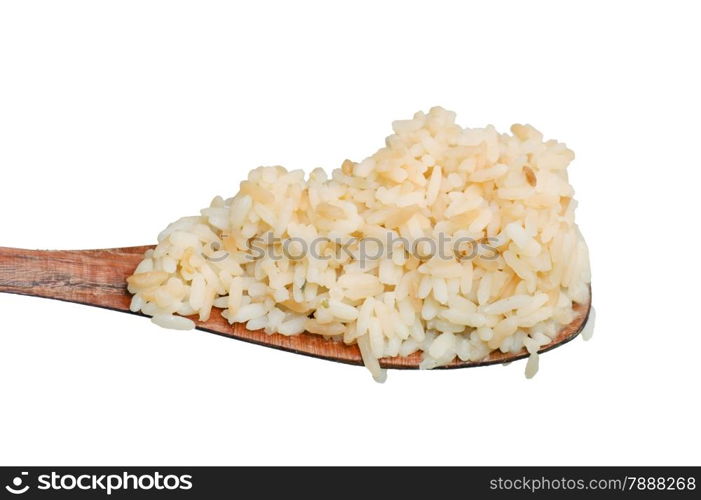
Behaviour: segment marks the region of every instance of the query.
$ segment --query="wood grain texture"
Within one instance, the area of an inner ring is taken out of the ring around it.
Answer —
[[[19,294],[67,301],[129,313],[130,296],[126,288],[126,281],[141,260],[145,251],[153,246],[134,247],[98,250],[54,251],[28,250],[0,247],[0,292]],[[230,325],[215,307],[209,320],[203,323],[192,316],[199,330],[291,352],[349,364],[363,365],[358,347],[327,340],[320,336],[306,333],[294,336],[268,335],[261,330],[249,332],[243,324]],[[555,340],[541,348],[539,352],[545,352],[565,343],[577,336],[585,325],[590,309],[590,303],[575,305],[576,316],[573,322],[561,330]],[[476,362],[464,362],[457,359],[450,364],[440,368],[460,368],[482,366],[513,361],[529,356],[525,349],[520,352],[504,354],[498,351],[491,353],[486,359]],[[382,358],[381,365],[386,368],[405,369],[417,369],[420,362],[420,354],[416,353],[407,357]]]

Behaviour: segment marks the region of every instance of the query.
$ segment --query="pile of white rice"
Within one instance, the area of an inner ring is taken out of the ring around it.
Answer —
[[[455,125],[455,114],[438,107],[426,114],[418,111],[411,120],[396,121],[384,147],[358,164],[347,160],[329,178],[322,169],[313,170],[306,179],[303,170],[289,172],[280,166],[255,168],[232,199],[217,198],[198,216],[182,218],[160,233],[156,250],[149,250],[127,283],[133,297],[131,309],[152,316],[156,325],[187,330],[195,326],[189,315],[206,321],[213,307],[221,308],[227,321],[272,334],[295,335],[306,331],[349,344],[358,343],[365,363],[377,381],[386,378],[378,358],[423,352],[421,368],[434,368],[455,359],[479,361],[495,350],[531,353],[526,375],[532,376],[537,366],[537,350],[552,341],[560,328],[574,320],[573,303],[588,302],[590,273],[587,247],[574,221],[575,202],[566,169],[575,155],[565,145],[552,140],[544,141],[542,134],[529,125],[512,125],[510,134],[500,134],[492,127],[469,129]],[[381,257],[359,259],[360,246],[368,240],[421,242],[414,253],[403,246],[384,250]],[[444,238],[472,238],[477,244],[446,257],[431,254],[429,241]],[[316,256],[303,250],[315,245]],[[287,252],[280,249],[286,239]]]

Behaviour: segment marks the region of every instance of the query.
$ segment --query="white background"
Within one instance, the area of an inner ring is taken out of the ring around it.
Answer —
[[[291,168],[338,167],[345,158],[359,160],[381,147],[393,121],[438,104],[456,111],[461,125],[509,127],[513,122],[530,122],[550,137],[564,141],[578,154],[570,173],[580,203],[577,218],[591,248],[597,327],[591,343],[578,340],[543,357],[535,380],[523,378],[524,363],[459,371],[391,372],[387,384],[376,384],[363,369],[288,354],[202,333],[164,331],[142,318],[78,305],[0,294],[0,462],[4,464],[222,464],[701,464],[699,392],[701,337],[699,322],[699,92],[698,53],[701,37],[692,3],[672,2],[438,2],[420,2],[224,2],[2,2],[0,12],[0,245],[29,248],[94,248],[149,244],[169,221],[205,207],[214,195],[232,196],[249,168],[279,163]]]

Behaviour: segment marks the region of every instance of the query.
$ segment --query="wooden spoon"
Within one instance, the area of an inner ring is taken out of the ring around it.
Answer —
[[[97,250],[65,251],[46,251],[28,250],[0,247],[0,292],[12,293],[61,300],[129,313],[131,297],[126,288],[126,280],[133,272],[147,250],[154,246],[137,247]],[[203,322],[192,316],[199,330],[291,352],[356,365],[363,364],[358,346],[327,340],[318,335],[306,333],[294,336],[286,336],[278,334],[268,335],[261,330],[253,331],[247,330],[243,324],[230,325],[221,315],[219,309],[214,308],[209,320]],[[544,352],[564,344],[578,335],[586,323],[590,309],[590,303],[575,305],[576,317],[571,323],[562,329],[554,340],[541,348],[539,352]],[[517,353],[492,352],[486,359],[477,362],[456,360],[441,368],[462,368],[509,362],[529,356],[525,349]],[[384,368],[417,369],[422,358],[418,352],[406,357],[381,358],[380,363]]]

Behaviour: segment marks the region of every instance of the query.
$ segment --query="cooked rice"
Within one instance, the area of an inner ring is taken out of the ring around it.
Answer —
[[[573,304],[588,301],[590,274],[587,247],[574,221],[575,202],[566,169],[575,155],[560,142],[543,140],[542,134],[529,125],[512,125],[510,134],[500,134],[492,127],[466,130],[455,124],[455,114],[440,108],[416,113],[412,119],[393,122],[394,134],[386,139],[386,146],[358,164],[347,160],[328,178],[324,170],[314,169],[306,179],[302,170],[289,172],[280,166],[255,168],[232,199],[217,198],[198,216],[182,218],[165,228],[127,283],[133,297],[131,309],[153,317],[153,322],[168,328],[187,329],[195,326],[189,315],[207,321],[213,307],[224,309],[223,315],[230,323],[245,323],[248,329],[293,336],[306,331],[350,344],[358,343],[365,363],[377,380],[385,380],[378,358],[422,352],[422,369],[444,365],[455,359],[480,361],[494,351],[531,353],[525,373],[530,379],[538,369],[538,349],[552,340],[560,328],[574,319]],[[429,239],[439,242],[440,234],[482,242],[491,237],[492,256],[478,253],[466,259],[431,257]],[[368,255],[374,255],[368,237],[386,241],[387,234],[416,244],[416,252],[400,250],[361,262],[355,257],[361,244]],[[250,239],[263,238],[264,257],[251,259]],[[349,247],[353,255],[338,250],[341,242],[357,238]],[[281,256],[280,243],[265,238],[272,235],[290,243]],[[303,251],[314,243],[319,259]]]

